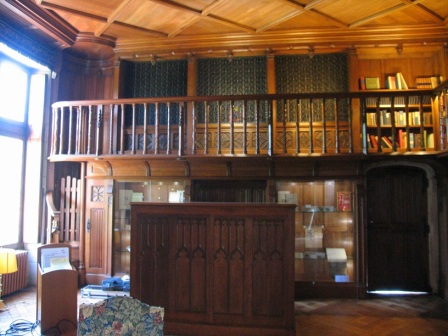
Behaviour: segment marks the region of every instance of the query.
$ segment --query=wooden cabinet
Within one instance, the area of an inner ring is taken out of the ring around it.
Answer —
[[[193,202],[176,204],[158,203],[132,203],[131,211],[131,296],[151,305],[158,305],[165,308],[165,333],[170,334],[195,335],[295,335],[294,308],[294,206],[280,204],[205,203]]]

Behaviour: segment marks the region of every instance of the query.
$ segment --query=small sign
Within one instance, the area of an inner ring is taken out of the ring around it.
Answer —
[[[339,192],[337,193],[338,205],[338,211],[352,211],[351,198],[351,192]]]

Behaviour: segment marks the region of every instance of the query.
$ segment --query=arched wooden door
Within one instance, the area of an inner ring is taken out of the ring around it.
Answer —
[[[377,168],[370,170],[367,175],[367,279],[369,291],[384,290],[429,291],[429,264],[427,206],[427,180],[424,170],[406,166]]]

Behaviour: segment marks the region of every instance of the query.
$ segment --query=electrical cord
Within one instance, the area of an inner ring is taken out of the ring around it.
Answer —
[[[42,334],[36,329],[40,325],[40,321],[32,322],[23,319],[19,319],[14,321],[9,325],[9,329],[4,331],[0,331],[0,336],[21,336],[25,335],[40,336],[48,335],[49,336],[57,336],[64,335],[64,332],[68,330],[76,330],[76,325],[71,321],[67,319],[60,320],[56,326],[51,328],[47,330]]]
[[[14,321],[10,324],[9,329],[0,332],[0,335],[5,336],[9,335],[14,336],[29,335],[27,334],[34,335],[41,335],[40,333],[35,330],[39,326],[40,322],[41,321],[31,322],[23,319],[19,319]]]

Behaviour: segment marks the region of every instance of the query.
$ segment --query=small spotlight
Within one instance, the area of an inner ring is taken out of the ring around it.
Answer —
[[[315,55],[314,48],[309,48],[308,55],[311,60]]]

